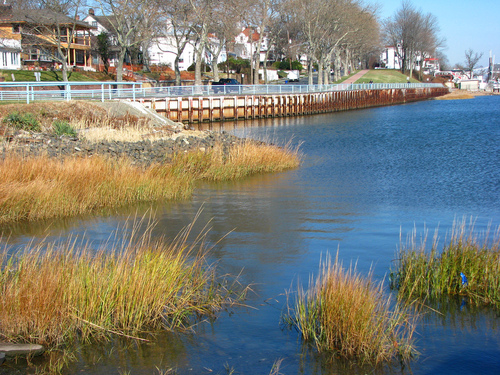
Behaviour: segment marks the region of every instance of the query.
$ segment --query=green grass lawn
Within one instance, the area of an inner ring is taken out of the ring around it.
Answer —
[[[375,70],[371,70],[358,80],[357,79],[356,83],[369,83],[371,80],[374,83],[407,83],[407,75],[402,74],[399,70],[379,69]],[[413,78],[409,81],[412,83],[418,83],[419,81]]]
[[[12,81],[12,75],[14,73],[15,81],[25,82],[23,81],[35,81],[34,71],[22,70],[0,70],[1,76],[5,77],[5,81]],[[62,81],[62,72],[58,71],[41,71],[41,81]],[[69,81],[94,81],[96,80],[83,73],[77,72],[69,72]]]

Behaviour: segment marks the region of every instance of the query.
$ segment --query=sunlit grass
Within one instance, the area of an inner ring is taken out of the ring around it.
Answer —
[[[33,157],[25,158],[15,155],[10,155],[0,161],[0,223],[24,220],[35,220],[88,214],[140,202],[150,202],[165,199],[184,199],[190,196],[197,181],[216,181],[236,179],[259,173],[277,172],[296,167],[300,164],[300,157],[297,149],[291,149],[289,145],[282,148],[275,146],[246,141],[230,146],[216,145],[213,149],[176,154],[171,163],[154,164],[146,168],[134,165],[125,157],[118,160],[109,160],[102,157],[56,159],[47,157]]]
[[[420,242],[417,241],[417,235],[414,231],[405,245],[401,245],[397,258],[395,268],[391,274],[391,286],[397,289],[400,297],[410,301],[416,298],[422,299],[439,297],[447,295],[463,295],[482,303],[491,303],[500,308],[500,226],[491,237],[489,231],[479,234],[475,232],[473,219],[468,224],[464,218],[461,222],[455,222],[449,240],[445,240],[442,250],[438,250],[438,237],[437,230],[432,243],[428,249],[426,233]]]
[[[319,277],[310,280],[308,289],[304,290],[302,286],[298,286],[298,296],[286,319],[296,326],[305,341],[315,344],[319,351],[376,364],[394,359],[407,360],[416,353],[413,343],[413,336],[417,314],[409,307],[402,307],[398,304],[393,305],[391,298],[383,293],[383,284],[372,282],[371,275],[365,279],[352,266],[345,270],[337,258],[333,263],[329,260],[322,262]]]
[[[96,251],[74,239],[62,244],[50,243],[30,246],[10,256],[6,249],[1,255],[0,289],[2,294],[0,301],[0,336],[6,341],[38,343],[50,348],[78,339],[103,338],[113,335],[134,336],[161,329],[188,328],[195,318],[212,315],[224,307],[241,300],[247,288],[238,287],[232,290],[228,279],[218,279],[215,267],[206,263],[206,255],[210,248],[205,243],[206,230],[193,241],[188,241],[192,225],[188,226],[175,240],[154,239],[150,236],[152,225],[142,235],[137,238],[138,223],[131,230],[123,230],[112,250],[104,247]]]

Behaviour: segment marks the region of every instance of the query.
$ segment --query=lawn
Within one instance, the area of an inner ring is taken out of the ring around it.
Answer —
[[[15,80],[19,82],[32,81],[36,81],[34,71],[24,70],[0,70],[0,76],[5,78],[5,81],[12,81],[12,74],[14,74]],[[62,72],[58,71],[40,71],[41,75],[41,81],[62,81]],[[91,78],[87,73],[73,72],[69,72],[69,81],[95,81],[96,79]]]
[[[371,70],[358,80],[357,79],[356,83],[368,83],[371,81],[374,83],[406,83],[408,76],[403,74],[397,70],[379,69]],[[409,81],[412,83],[418,83],[419,81],[413,78]]]

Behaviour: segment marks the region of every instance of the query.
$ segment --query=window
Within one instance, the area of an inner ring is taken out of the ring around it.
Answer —
[[[18,65],[18,60],[19,56],[17,52],[12,52],[11,55],[11,65]]]
[[[7,66],[7,52],[2,52],[2,66],[5,67]]]
[[[98,22],[96,21],[92,21],[91,25],[94,27],[97,27],[98,26]]]
[[[85,60],[84,52],[82,51],[76,51],[76,63],[79,64],[84,64]]]
[[[18,34],[16,33],[20,33],[20,25],[18,24],[14,24],[12,27],[12,32]]]

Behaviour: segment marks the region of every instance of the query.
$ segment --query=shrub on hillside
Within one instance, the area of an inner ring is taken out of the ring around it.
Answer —
[[[38,121],[35,116],[31,113],[26,113],[12,112],[5,117],[3,121],[8,124],[18,129],[35,132],[41,132],[41,127]]]

